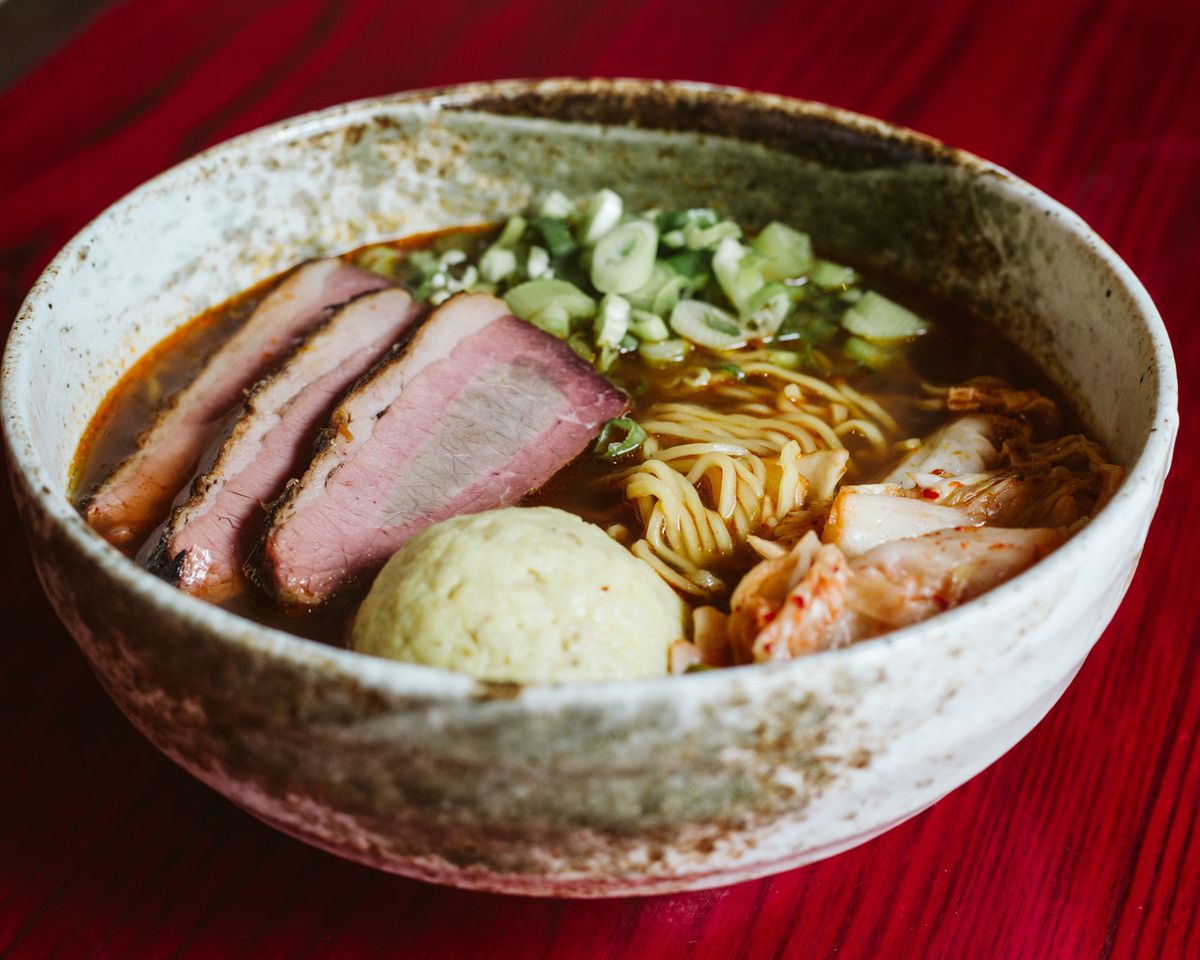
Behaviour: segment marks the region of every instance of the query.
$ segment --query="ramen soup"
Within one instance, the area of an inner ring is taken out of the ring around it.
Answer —
[[[271,626],[373,654],[515,681],[619,679],[792,658],[868,639],[966,602],[1025,570],[1076,532],[1110,497],[1123,476],[1031,363],[987,324],[923,293],[820,257],[820,240],[779,222],[753,230],[710,209],[633,210],[608,189],[575,200],[554,192],[502,225],[473,226],[366,247],[340,257],[305,263],[199,316],[136,362],[97,411],[75,459],[74,495],[90,526],[131,558],[183,591]]]

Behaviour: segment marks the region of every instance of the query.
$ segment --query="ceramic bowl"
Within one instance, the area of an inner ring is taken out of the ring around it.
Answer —
[[[934,802],[1010,749],[1055,703],[1117,607],[1134,570],[1170,459],[1178,416],[1171,348],[1152,302],[1128,268],[1076,215],[996,166],[881,122],[812,103],[695,84],[564,80],[483,84],[389,97],[313,113],[233,140],[166,172],[109,209],[66,246],[34,286],[9,339],[2,367],[2,418],[14,488],[43,587],[105,688],[136,727],[175,762],[261,819],[316,846],[381,869],[456,886],[544,895],[589,896],[652,893],[720,885],[794,867],[861,843]],[[1076,537],[1035,568],[974,602],[913,627],[843,650],[776,665],[746,667],[646,682],[524,687],[478,683],[464,676],[361,656],[261,627],[189,598],[128,562],[85,526],[66,495],[74,450],[96,406],[134,360],[191,316],[297,261],[392,236],[505,217],[550,187],[575,194],[611,185],[638,205],[714,205],[753,225],[776,217],[810,230],[829,255],[892,272],[992,318],[1058,382],[1129,473],[1115,499]]]

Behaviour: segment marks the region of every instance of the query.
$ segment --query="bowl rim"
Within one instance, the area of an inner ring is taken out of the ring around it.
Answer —
[[[1178,424],[1178,384],[1172,348],[1163,321],[1148,292],[1125,262],[1078,214],[1000,166],[915,131],[870,116],[817,102],[730,86],[687,81],[566,77],[501,80],[432,87],[351,101],[278,121],[214,145],[149,179],[103,210],[68,241],[38,277],[22,304],[8,336],[0,369],[0,420],[13,481],[23,485],[36,508],[79,553],[122,586],[193,630],[299,668],[335,675],[387,695],[456,700],[488,700],[499,686],[526,706],[547,709],[697,694],[723,688],[738,689],[752,680],[810,669],[815,661],[870,665],[919,643],[932,626],[950,629],[1029,587],[1038,572],[1061,571],[1083,559],[1136,503],[1141,486],[1158,484],[1168,471]],[[60,271],[111,219],[217,156],[293,141],[336,130],[394,106],[425,106],[432,111],[469,109],[479,98],[565,93],[586,94],[600,91],[637,95],[660,91],[783,111],[795,117],[821,119],[879,140],[911,145],[964,170],[998,179],[1022,200],[1086,242],[1127,295],[1152,344],[1158,386],[1152,425],[1117,494],[1080,532],[1029,570],[970,602],[922,622],[846,647],[779,663],[743,665],[687,675],[635,680],[515,684],[483,681],[443,669],[393,661],[334,647],[257,623],[187,595],[132,562],[90,529],[37,456],[19,403],[27,335]]]

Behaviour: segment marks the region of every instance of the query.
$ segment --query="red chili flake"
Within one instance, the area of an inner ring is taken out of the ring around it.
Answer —
[[[934,470],[930,471],[933,475],[940,476],[945,476],[945,470],[941,468],[935,468]]]
[[[789,598],[793,604],[794,604],[799,608],[803,609],[805,605],[805,601],[803,597],[798,595],[794,595]]]
[[[922,490],[922,497],[929,500],[935,500],[939,499],[939,494],[934,490],[926,488]]]
[[[948,600],[940,594],[935,594],[931,598],[935,606],[937,606],[940,611],[946,610],[949,606]]]
[[[769,624],[775,619],[777,615],[777,611],[767,611],[762,614],[762,620],[764,624]]]

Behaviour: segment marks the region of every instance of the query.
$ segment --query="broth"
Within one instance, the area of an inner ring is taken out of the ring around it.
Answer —
[[[161,403],[194,376],[215,349],[248,318],[275,281],[269,280],[200,315],[146,353],[119,381],[102,403],[79,444],[72,471],[71,496],[80,502],[123,460],[137,448],[139,435],[151,424]],[[933,321],[932,330],[907,351],[907,362],[885,374],[862,369],[847,372],[848,380],[857,390],[883,396],[919,393],[922,381],[958,382],[977,375],[996,375],[1022,387],[1034,387],[1055,400],[1069,418],[1069,409],[1061,395],[1029,359],[988,324],[924,292],[908,288],[887,277],[865,273],[870,286]],[[602,482],[614,466],[585,452],[522,503],[557,507],[605,527],[615,523],[638,524],[635,512],[616,487]],[[314,611],[299,615],[272,607],[252,591],[222,604],[227,609],[263,624],[339,646],[344,645],[353,613],[366,588],[365,584]],[[415,251],[460,249],[474,257],[496,235],[496,225],[482,225],[414,236],[353,251],[342,259],[358,262],[375,258],[390,265],[394,277],[404,281],[407,258]],[[678,381],[690,368],[713,367],[702,356],[681,367],[653,368],[633,354],[620,357],[607,376],[630,395],[634,420],[651,405],[678,396]],[[922,437],[950,416],[901,403],[891,410],[903,437]],[[736,576],[746,571],[758,557],[743,548],[722,560],[717,572]],[[867,482],[882,472],[888,461],[869,458],[846,478],[849,482]],[[720,406],[721,398],[692,391],[688,399]],[[137,556],[141,543],[124,548],[130,558]],[[727,591],[715,598],[719,603],[728,600]]]

